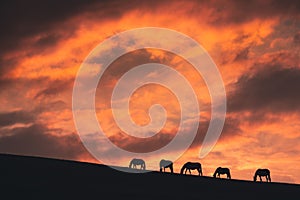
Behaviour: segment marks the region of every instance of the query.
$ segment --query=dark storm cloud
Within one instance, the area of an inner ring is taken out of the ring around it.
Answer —
[[[210,22],[214,25],[222,25],[235,24],[239,24],[250,21],[254,19],[266,19],[271,18],[275,16],[293,16],[299,15],[300,11],[300,2],[297,0],[288,0],[284,1],[278,0],[263,1],[257,0],[247,1],[233,0],[218,1],[211,3],[207,4],[214,9],[212,13]]]
[[[0,127],[3,126],[7,126],[12,125],[18,123],[29,123],[34,121],[34,118],[32,114],[24,111],[12,111],[14,112],[10,112],[0,113]]]
[[[234,59],[234,61],[238,61],[247,60],[249,55],[250,49],[250,47],[247,47],[243,49],[238,52],[237,53]]]
[[[125,135],[120,133],[110,137],[108,138],[116,145],[126,150],[131,152],[142,153],[154,151],[161,148],[167,144],[173,139],[174,135],[174,133],[158,133],[154,136],[149,138],[142,138],[144,139],[138,138],[125,136]]]
[[[242,43],[250,37],[252,36],[249,34],[241,34],[239,35],[235,38],[234,38],[233,42],[236,43]]]
[[[6,59],[2,58],[1,51],[1,47],[0,49],[0,87],[5,83],[7,83],[7,80],[2,81],[3,77],[5,77],[5,76],[10,70],[14,69],[14,67],[18,64],[18,60],[14,58],[8,58]],[[0,41],[1,43],[1,38]]]
[[[150,152],[161,148],[168,144],[174,138],[177,133],[176,130],[169,132],[161,132],[150,138],[143,138],[145,139],[129,137],[127,135],[119,133],[108,138],[115,144],[123,149],[133,152],[139,153]],[[234,137],[242,133],[240,126],[240,120],[229,116],[227,116],[219,140],[226,140],[230,138]],[[193,148],[200,148],[203,142],[204,138],[207,134],[208,127],[211,119],[208,119],[200,122],[198,128],[197,133],[190,147]],[[185,132],[180,141],[184,143],[185,139],[185,134],[192,134],[189,132]],[[176,151],[180,149],[180,145],[174,147],[171,151]],[[206,141],[209,143],[214,141],[214,137],[212,139],[213,141]],[[211,134],[215,134],[212,131]]]
[[[67,103],[61,100],[56,101],[50,102],[49,103],[41,105],[40,104],[37,108],[38,111],[61,111],[61,110],[70,108]]]
[[[0,28],[1,26],[0,39],[1,47],[0,54],[10,49],[16,48],[19,44],[21,40],[30,36],[40,33],[44,33],[44,35],[41,39],[37,41],[37,45],[53,43],[61,37],[58,33],[65,29],[71,31],[72,29],[70,26],[63,23],[66,20],[74,16],[83,15],[87,14],[91,18],[97,18],[99,22],[109,19],[118,18],[130,10],[137,8],[142,8],[154,6],[155,7],[157,3],[146,1],[142,2],[134,0],[132,1],[126,1],[108,0],[104,1],[90,0],[73,0],[69,1],[47,0],[46,1],[32,0],[25,1],[19,0],[13,0],[11,1],[1,1],[0,6]],[[48,33],[53,31],[52,30],[57,30],[50,34]]]
[[[294,37],[293,39],[294,43],[298,44],[299,46],[300,42],[300,32],[298,32]]]
[[[24,42],[20,44],[23,48],[26,47],[30,46],[31,47],[26,49],[28,55],[41,54],[46,54],[49,52],[53,51],[53,48],[61,41],[65,39],[66,39],[74,34],[74,30],[64,31],[66,32],[60,32],[59,30],[53,29],[55,30],[50,30],[45,33],[40,34],[35,40],[35,41]]]
[[[3,79],[5,78],[1,79],[0,77],[0,94],[2,90],[2,92],[10,86],[10,84],[14,83],[13,82],[12,79]],[[1,67],[0,69],[1,70]],[[1,74],[1,71],[0,72]]]
[[[56,1],[44,1],[30,0],[28,1],[15,0],[11,1],[0,1],[0,25],[1,29],[0,34],[0,42],[1,46],[0,53],[0,68],[1,76],[11,70],[17,63],[18,58],[8,59],[3,57],[4,54],[12,50],[26,49],[28,52],[35,48],[42,50],[51,43],[54,44],[60,39],[64,37],[61,33],[61,31],[71,27],[67,26],[56,26],[60,23],[72,16],[86,9],[90,5],[97,1],[88,0],[90,1],[76,0],[66,2]],[[39,39],[35,40],[36,44],[25,40],[38,34],[42,34]],[[65,31],[70,34],[72,31]]]
[[[174,55],[168,52],[162,51],[160,52],[165,55],[164,56],[163,60],[158,57],[153,57],[152,54],[145,49],[139,49],[141,50],[136,50],[125,54],[116,59],[109,67],[106,73],[105,71],[103,76],[106,76],[118,78],[119,78],[128,71],[134,67],[144,64],[154,62],[152,63],[170,64],[171,60],[174,59]]]
[[[236,118],[230,117],[226,117],[224,125],[221,136],[220,135],[220,139],[226,139],[231,137],[232,136],[237,135],[243,132],[242,131],[240,128],[240,120]]]
[[[128,1],[106,0],[108,1],[86,0],[72,0],[67,2],[55,0],[48,0],[44,1],[32,0],[25,1],[17,0],[11,1],[0,1],[0,42],[1,46],[0,51],[0,78],[4,74],[13,69],[17,65],[18,57],[12,58],[6,58],[2,56],[9,52],[17,50],[24,52],[29,55],[48,51],[60,41],[76,34],[76,30],[78,27],[78,20],[75,22],[67,21],[74,18],[81,15],[80,19],[95,20],[100,24],[106,20],[113,19],[117,19],[121,17],[126,13],[134,9],[145,9],[149,10],[163,4],[163,2],[141,1],[136,0]]]
[[[131,152],[142,153],[154,151],[163,147],[169,143],[175,136],[178,133],[174,130],[173,132],[161,132],[150,138],[142,138],[144,139],[139,138],[127,137],[129,136],[120,133],[109,137],[110,140],[116,145],[121,148]],[[242,132],[240,128],[240,121],[234,118],[227,117],[221,134],[220,136],[220,140],[226,140],[233,137],[238,135]],[[200,148],[207,133],[208,126],[210,121],[204,121],[200,122],[197,133],[191,145],[191,148]],[[179,141],[183,143],[185,142],[185,134],[192,134],[188,132],[186,132]],[[182,147],[179,145],[175,146],[172,150],[171,148],[170,151],[177,151]],[[206,141],[210,143],[214,141]]]
[[[274,66],[265,66],[264,68],[257,71],[253,75],[248,74],[242,75],[238,80],[233,86],[235,90],[229,95],[228,102],[228,112],[243,111],[249,111],[258,112],[262,111],[281,112],[294,112],[299,111],[300,107],[300,69],[294,68],[281,68]]]
[[[71,89],[73,85],[73,79],[69,79],[67,80],[52,80],[48,82],[46,88],[40,91],[35,95],[34,99],[43,98],[50,98],[56,96],[57,96],[63,92]]]
[[[0,6],[0,28],[1,26],[0,39],[1,46],[0,55],[7,50],[18,48],[22,39],[41,33],[45,34],[40,39],[36,41],[37,45],[47,45],[49,42],[54,43],[62,37],[61,30],[68,30],[69,34],[73,29],[71,24],[67,25],[62,22],[74,16],[82,15],[86,15],[90,18],[95,18],[100,22],[109,19],[116,19],[122,16],[126,13],[134,9],[144,10],[146,12],[157,11],[158,8],[165,9],[166,12],[171,12],[168,5],[174,1],[139,1],[135,0],[127,1],[118,1],[114,0],[108,1],[86,0],[73,0],[64,2],[56,0],[48,0],[44,1],[32,0],[25,1],[19,0],[1,1]],[[251,20],[255,18],[259,18],[270,17],[280,15],[298,15],[300,8],[300,3],[296,0],[272,0],[265,3],[259,0],[253,1],[246,1],[232,0],[230,1],[219,1],[215,2],[207,1],[199,1],[187,2],[194,4],[194,8],[188,13],[192,13],[199,15],[198,9],[207,9],[212,8],[214,12],[212,12],[211,17],[212,22],[216,24],[225,23],[239,23]]]
[[[241,133],[240,125],[240,121],[238,119],[227,116],[225,120],[224,124],[219,140],[227,140],[225,139],[231,138]],[[191,147],[199,147],[202,145],[204,138],[207,134],[208,128],[210,122],[208,118],[207,121],[200,122],[198,129],[198,131],[194,141]],[[209,143],[214,141],[206,141],[209,142]]]
[[[11,133],[0,138],[0,152],[3,153],[15,154],[24,155],[30,155],[48,157],[68,159],[76,159],[80,156],[84,155],[89,156],[86,150],[80,141],[76,134],[72,134],[61,136],[55,136],[46,132],[50,131],[45,127],[41,125],[36,124],[29,127],[16,128],[8,131]]]
[[[69,17],[81,12],[85,10],[88,6],[92,4],[97,1],[91,0],[86,1],[84,0],[75,0],[66,2],[58,1],[45,1],[31,0],[27,1],[15,0],[13,1],[1,1],[0,5],[0,28],[1,26],[0,40],[2,48],[1,47],[2,51],[13,48],[19,43],[20,39],[22,39],[40,32],[44,32],[55,27],[51,27],[58,22],[62,22]]]
[[[40,87],[47,84],[51,82],[49,78],[47,77],[41,76],[37,78],[19,78],[5,77],[1,77],[1,73],[0,76],[0,95],[4,95],[7,94],[12,91],[17,91],[17,92],[19,95],[25,92],[29,89]],[[0,69],[1,71],[1,67]]]
[[[34,97],[31,97],[34,99],[48,97],[53,97],[57,95],[61,94],[71,88],[73,83],[73,79],[62,80],[56,79],[57,80],[52,80],[46,77],[38,77],[40,78],[35,78],[31,79],[27,78],[0,78],[0,95],[5,96],[9,99],[15,99],[13,100],[19,99],[24,96],[27,91],[31,89],[35,92],[36,89],[38,91]]]

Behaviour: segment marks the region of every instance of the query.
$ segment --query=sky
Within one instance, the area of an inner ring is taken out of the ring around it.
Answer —
[[[23,1],[13,1],[1,1],[0,12],[0,94],[0,153],[35,156],[101,163],[84,145],[76,128],[72,107],[73,89],[77,74],[84,61],[97,45],[114,35],[134,28],[155,27],[170,29],[184,34],[201,44],[217,66],[225,87],[227,107],[224,126],[219,139],[210,152],[203,158],[199,158],[199,151],[210,122],[212,102],[208,87],[203,79],[183,57],[157,49],[142,49],[130,52],[115,60],[104,73],[96,88],[95,103],[97,120],[110,141],[119,147],[131,152],[143,153],[161,148],[169,143],[176,135],[180,122],[180,103],[184,102],[189,111],[189,99],[179,101],[170,89],[157,84],[148,84],[136,89],[128,99],[131,119],[138,125],[143,126],[152,122],[147,111],[153,104],[159,104],[164,107],[167,117],[166,122],[155,136],[147,138],[137,138],[124,133],[115,121],[111,105],[112,92],[118,81],[125,73],[142,64],[153,62],[170,66],[184,76],[189,82],[196,94],[200,110],[199,125],[195,139],[186,151],[174,161],[174,169],[177,173],[186,161],[201,162],[204,175],[211,176],[216,168],[220,166],[230,168],[233,179],[252,180],[256,168],[269,168],[273,182],[300,183],[300,111],[300,22],[300,4],[297,0],[209,1],[140,1],[134,0],[116,1],[75,0],[66,2],[56,1],[39,1],[35,0]],[[151,77],[158,78],[163,77],[171,86],[181,88],[177,78],[160,71],[152,71]],[[146,160],[149,169],[157,170],[161,155],[157,155],[157,159]],[[96,144],[95,148],[103,152],[109,157],[117,156],[113,150],[102,148]],[[189,123],[196,119],[189,116],[185,120],[184,134],[189,135]],[[127,166],[130,161],[119,157],[121,163]],[[91,72],[98,73],[100,66],[94,65]],[[169,152],[177,154],[178,149],[174,146]],[[171,40],[170,44],[176,47],[176,40]],[[124,84],[124,88],[130,88],[130,84]],[[125,111],[119,111],[120,116]]]

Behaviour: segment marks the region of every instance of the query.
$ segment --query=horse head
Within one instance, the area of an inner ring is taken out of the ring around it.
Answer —
[[[257,179],[257,177],[256,175],[253,177],[254,183]]]

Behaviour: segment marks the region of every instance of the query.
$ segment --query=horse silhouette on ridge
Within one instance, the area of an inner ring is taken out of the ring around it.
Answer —
[[[165,169],[168,168],[170,169],[171,173],[173,173],[173,162],[169,160],[166,160],[162,159],[159,164],[160,170],[160,172],[165,172]]]
[[[226,168],[218,167],[215,171],[213,175],[213,177],[215,177],[216,178],[217,176],[219,179],[221,174],[226,174],[228,179],[231,179],[230,169],[228,168]]]
[[[137,168],[137,164],[138,165],[142,166],[139,168],[145,170],[146,169],[146,165],[144,160],[142,159],[135,158],[133,159],[132,159],[129,165],[129,168]]]
[[[200,163],[198,162],[187,162],[182,166],[181,171],[180,173],[182,174],[184,173],[185,175],[187,171],[189,171],[191,175],[191,170],[197,170],[199,174],[199,176],[200,176],[204,175],[202,173],[202,167]]]
[[[265,177],[266,178],[266,182],[271,182],[270,171],[269,169],[257,169],[255,173],[253,178],[255,182],[257,180],[257,176],[259,176],[261,183],[262,181],[262,177]]]

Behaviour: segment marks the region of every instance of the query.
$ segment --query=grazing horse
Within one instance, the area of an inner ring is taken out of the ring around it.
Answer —
[[[145,161],[141,159],[133,158],[135,159],[132,159],[129,165],[129,168],[137,168],[137,165],[140,165],[141,166],[140,170],[141,169],[145,170],[146,168]]]
[[[182,174],[184,173],[185,175],[188,169],[190,173],[191,175],[191,170],[197,170],[199,172],[199,176],[202,176],[202,168],[200,163],[198,162],[187,162],[182,166],[181,171],[180,173]]]
[[[254,178],[253,178],[255,182],[257,180],[257,176],[259,176],[261,182],[262,180],[262,176],[265,176],[266,178],[266,182],[271,182],[270,171],[269,169],[257,169],[255,173]]]
[[[228,179],[231,179],[231,176],[229,168],[226,168],[218,167],[215,171],[213,175],[213,177],[216,177],[214,178],[219,177],[219,179],[221,174],[226,174]]]
[[[166,160],[162,159],[159,164],[160,168],[160,172],[165,172],[166,167],[167,168],[170,168],[171,173],[173,173],[173,162],[169,160]]]

